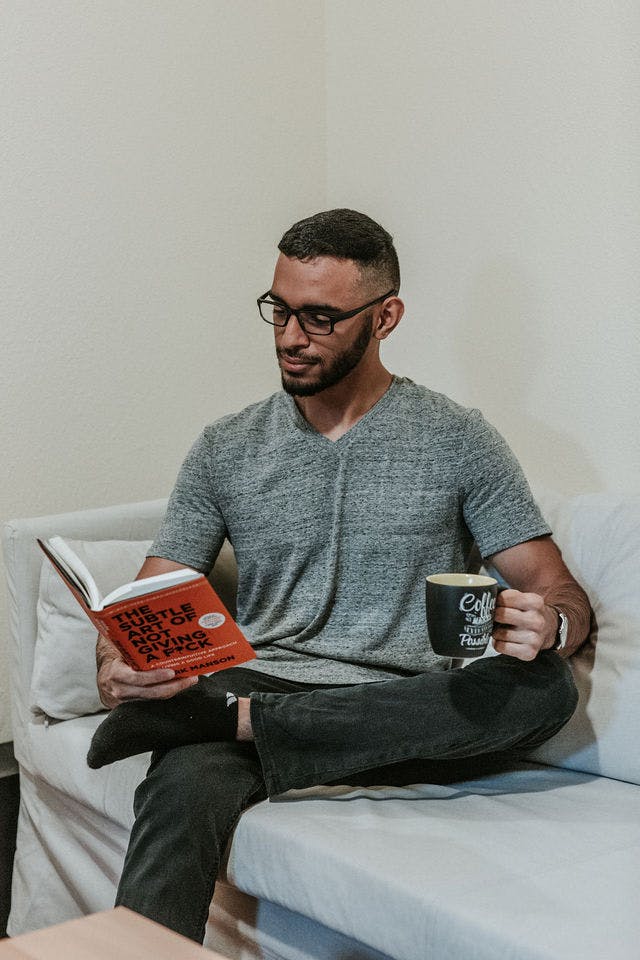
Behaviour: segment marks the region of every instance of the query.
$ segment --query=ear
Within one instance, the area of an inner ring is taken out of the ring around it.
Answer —
[[[404,311],[404,303],[398,296],[389,296],[382,304],[375,320],[373,332],[373,337],[380,341],[386,339],[396,327],[402,318]]]

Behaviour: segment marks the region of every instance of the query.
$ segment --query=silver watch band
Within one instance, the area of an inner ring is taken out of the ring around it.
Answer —
[[[562,650],[566,647],[568,636],[568,618],[558,607],[552,606],[558,615],[559,621],[555,640],[553,646],[549,649],[556,650]]]

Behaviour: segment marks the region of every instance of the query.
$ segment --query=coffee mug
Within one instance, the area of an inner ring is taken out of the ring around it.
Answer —
[[[494,578],[480,575],[457,573],[442,573],[426,577],[426,605],[428,633],[432,648],[436,654],[453,658],[466,658],[482,656],[491,638],[498,585]]]

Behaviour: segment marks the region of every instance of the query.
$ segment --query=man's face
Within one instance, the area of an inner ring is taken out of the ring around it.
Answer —
[[[353,317],[337,323],[332,334],[327,337],[304,333],[295,316],[290,317],[286,327],[274,327],[276,350],[284,390],[295,396],[310,396],[338,383],[360,363],[372,341],[372,315],[370,308]],[[273,297],[284,302],[292,309],[314,309],[338,313],[353,309],[372,298],[363,284],[358,268],[353,261],[324,257],[305,262],[280,254],[275,270],[271,291]]]

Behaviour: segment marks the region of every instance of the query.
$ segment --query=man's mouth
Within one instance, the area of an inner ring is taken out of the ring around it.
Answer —
[[[278,356],[281,366],[292,372],[301,370],[308,366],[315,365],[318,361],[315,359],[311,359],[298,356],[293,356],[280,352],[279,351]]]

